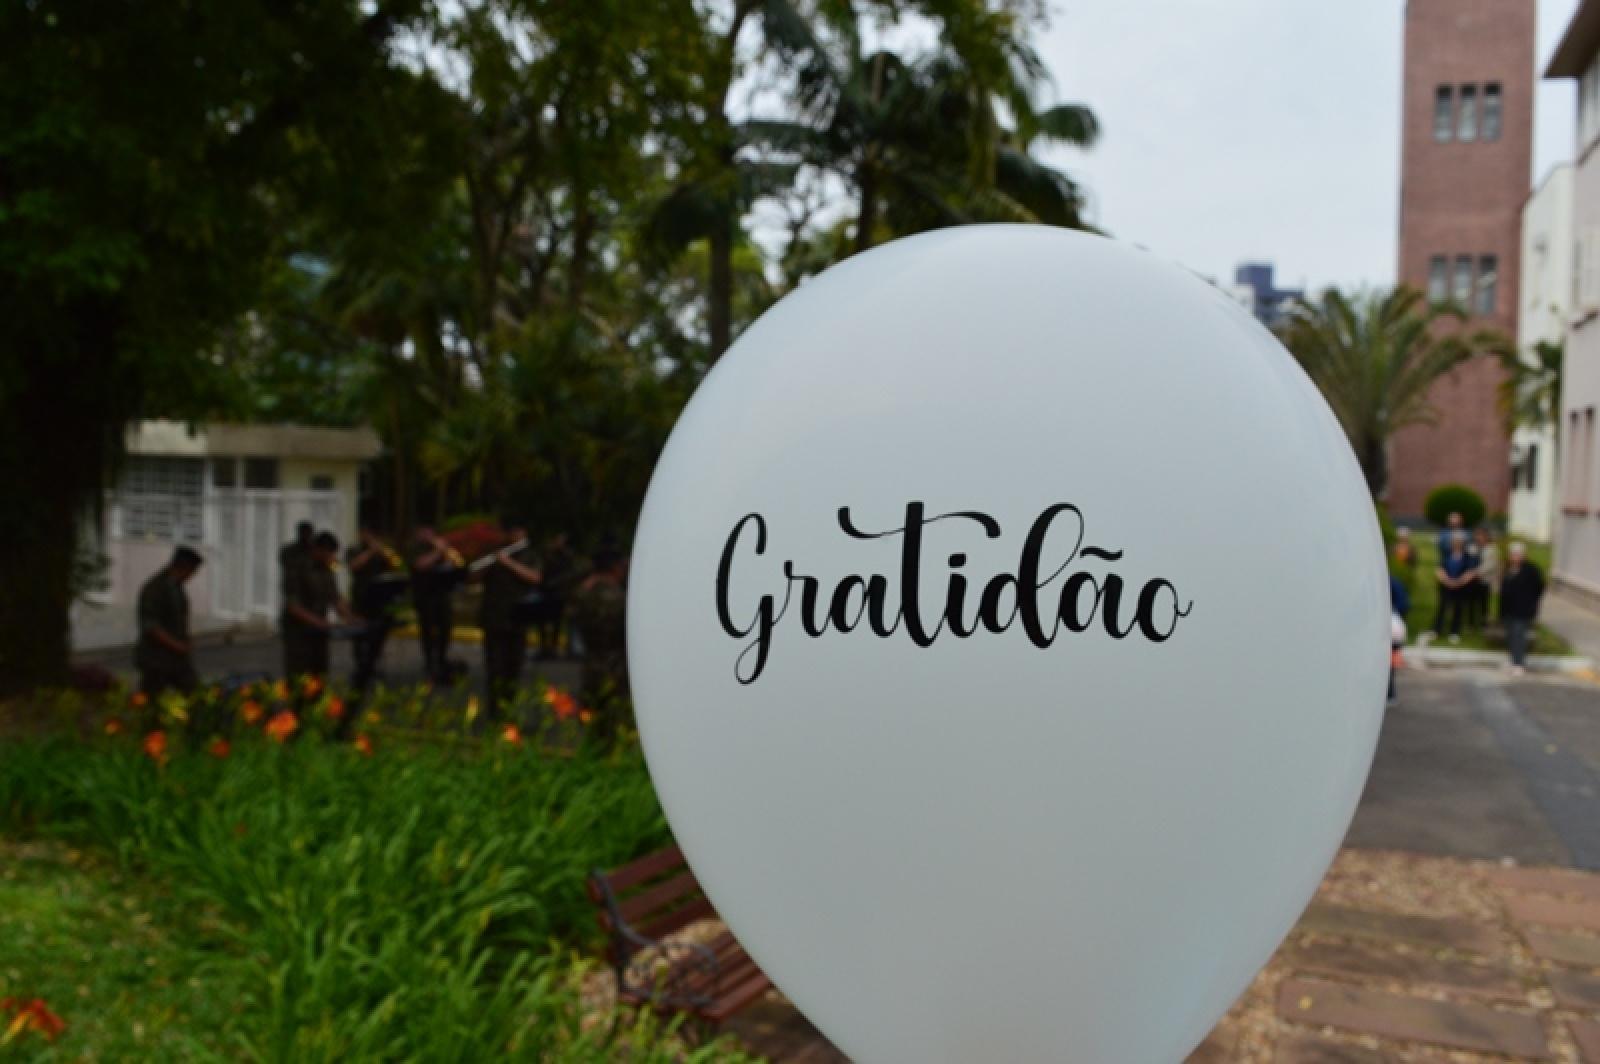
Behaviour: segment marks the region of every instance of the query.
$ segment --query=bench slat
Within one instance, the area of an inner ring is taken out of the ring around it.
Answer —
[[[675,845],[638,859],[613,871],[605,878],[612,891],[619,895],[623,892],[648,880],[681,867],[686,867],[686,861],[679,847]]]
[[[716,916],[715,910],[707,899],[702,895],[691,903],[651,921],[639,926],[638,930],[645,937],[658,940],[695,922]]]
[[[620,901],[617,907],[622,919],[631,924],[635,924],[648,917],[660,914],[662,910],[670,910],[701,898],[702,891],[692,872],[686,870],[669,879],[646,888]]]
[[[770,980],[756,968],[755,974],[726,993],[709,1007],[699,1010],[699,1014],[713,1023],[719,1023],[765,994],[773,986]]]

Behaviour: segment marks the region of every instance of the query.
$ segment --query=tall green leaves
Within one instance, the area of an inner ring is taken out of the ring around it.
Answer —
[[[1407,425],[1432,422],[1437,415],[1428,397],[1434,383],[1471,357],[1486,354],[1497,355],[1509,349],[1511,341],[1493,330],[1460,331],[1465,314],[1451,306],[1429,306],[1421,293],[1403,286],[1387,291],[1349,297],[1331,287],[1314,301],[1300,301],[1282,334],[1287,346],[1320,390],[1348,436],[1374,497],[1381,497],[1388,479],[1387,445],[1395,432]]]

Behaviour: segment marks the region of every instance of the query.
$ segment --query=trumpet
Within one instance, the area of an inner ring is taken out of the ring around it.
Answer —
[[[526,548],[529,543],[528,538],[524,537],[517,541],[475,560],[467,566],[467,571],[475,573],[483,570],[495,564],[501,554],[507,551],[515,552]]]

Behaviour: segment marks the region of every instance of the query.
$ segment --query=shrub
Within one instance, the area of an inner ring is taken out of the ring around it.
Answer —
[[[1458,484],[1447,484],[1436,488],[1427,496],[1424,507],[1425,516],[1432,524],[1444,526],[1450,513],[1459,513],[1466,528],[1474,528],[1483,521],[1486,511],[1486,505],[1482,497],[1471,488]]]
[[[175,746],[157,759],[126,734],[88,744],[65,739],[9,741],[0,755],[0,831],[45,833],[114,853],[127,865],[161,880],[200,910],[217,913],[230,946],[215,957],[250,999],[233,1036],[242,1056],[256,1060],[437,1059],[648,1060],[725,1059],[726,1047],[691,1057],[667,1050],[647,1017],[612,1034],[588,1026],[569,951],[593,952],[598,943],[583,880],[590,868],[614,866],[666,843],[667,828],[637,750],[548,758],[499,742],[480,752],[425,743],[410,748],[381,741],[372,757],[309,731],[294,743],[240,742],[221,758]]]

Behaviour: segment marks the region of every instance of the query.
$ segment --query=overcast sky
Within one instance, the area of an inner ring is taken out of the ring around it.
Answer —
[[[1264,259],[1277,263],[1281,285],[1384,284],[1394,280],[1397,233],[1403,0],[1340,0],[1334,3],[1257,0],[1058,0],[1051,26],[1038,43],[1063,99],[1088,103],[1103,121],[1103,139],[1089,154],[1052,150],[1047,156],[1087,184],[1098,223],[1120,239],[1137,242],[1213,278],[1230,280],[1237,261]],[[1574,83],[1542,82],[1538,91],[1532,180],[1572,154]],[[1539,0],[1538,68],[1541,72],[1578,0]]]

